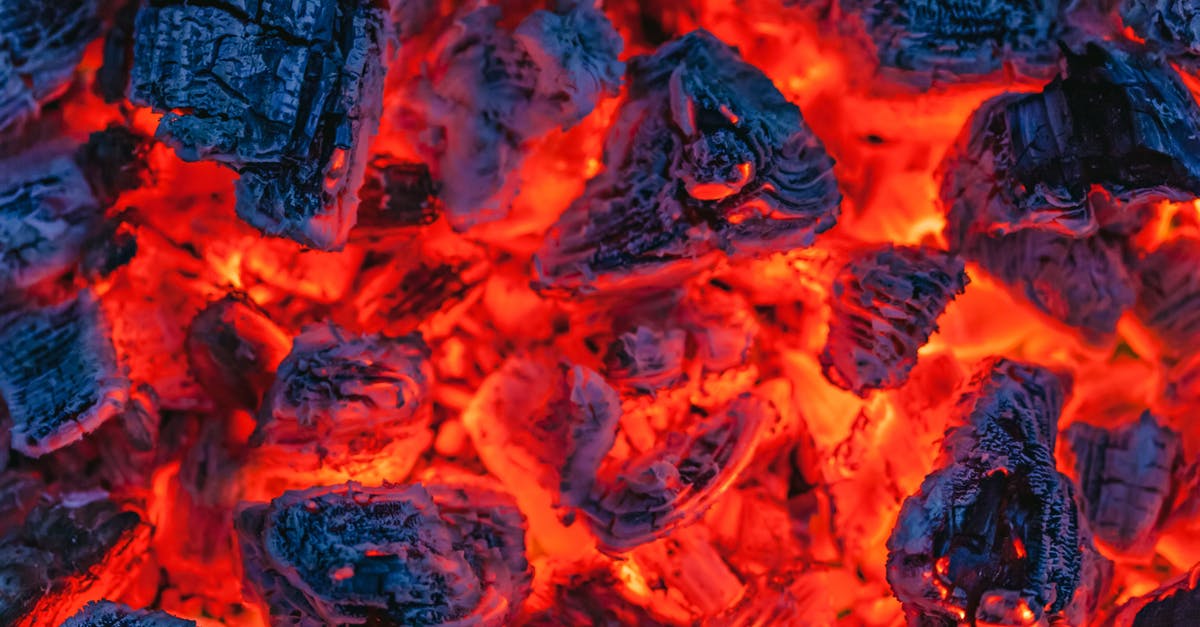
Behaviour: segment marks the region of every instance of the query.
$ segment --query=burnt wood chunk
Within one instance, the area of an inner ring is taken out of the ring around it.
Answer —
[[[1121,606],[1117,611],[1101,624],[1105,627],[1173,627],[1192,624],[1200,613],[1200,565],[1197,565],[1173,580],[1147,594],[1131,599]]]
[[[968,280],[961,260],[942,252],[927,249],[889,246],[860,252],[840,270],[834,280],[831,295],[832,316],[828,338],[820,358],[824,374],[833,384],[863,396],[870,390],[900,387],[908,378],[908,373],[916,363],[918,351],[937,328],[936,320],[955,297],[963,292]]]
[[[446,624],[496,626],[507,624],[529,592],[532,571],[525,557],[524,518],[508,496],[480,484],[364,487],[352,484],[288,492],[268,503],[244,504],[235,521],[250,593],[266,606],[271,624],[396,624],[426,626]]]
[[[275,324],[264,310],[242,293],[233,293],[206,306],[191,322],[186,341],[188,363],[192,374],[213,400],[223,407],[238,407],[251,411],[259,407],[266,391],[274,380],[275,371],[290,349],[290,337]]]
[[[75,159],[99,203],[103,207],[111,207],[122,192],[139,188],[145,183],[149,172],[148,155],[150,145],[149,138],[126,126],[111,124],[104,129],[91,133],[87,141],[77,149]]]
[[[1,0],[0,5],[0,133],[19,127],[26,121],[38,115],[41,105],[58,97],[68,88],[87,45],[99,32],[101,1],[97,0],[66,0],[47,2],[40,0]]]
[[[341,249],[355,220],[358,188],[362,181],[370,135],[374,134],[382,104],[384,25],[386,10],[375,0],[265,0],[250,3],[228,0],[194,3],[181,0],[151,0],[136,17],[133,65],[129,93],[132,101],[164,112],[156,134],[186,160],[215,160],[241,173],[237,185],[237,214],[266,234],[288,237],[316,249]]]
[[[196,627],[195,621],[178,618],[165,612],[144,609],[136,610],[125,605],[106,600],[89,602],[83,609],[62,623],[61,627]]]
[[[534,11],[511,31],[500,27],[500,7],[483,7],[462,17],[438,40],[436,57],[430,62],[415,95],[415,103],[427,128],[421,146],[444,190],[442,195],[449,223],[459,230],[506,217],[518,184],[509,176],[520,166],[526,143],[555,129],[571,127],[590,113],[601,97],[617,93],[624,65],[617,60],[624,41],[604,14],[589,2],[563,2],[558,12]]]
[[[1173,60],[1191,70],[1197,69],[1200,64],[1200,4],[1187,0],[1119,0],[1119,13],[1124,24],[1128,27],[1149,46],[1164,53]]]
[[[96,71],[93,87],[93,91],[107,103],[115,103],[123,101],[126,97],[133,60],[132,52],[136,17],[142,0],[124,0],[113,17],[111,25],[105,34],[102,55],[102,64]]]
[[[373,157],[369,165],[364,183],[359,192],[361,200],[358,216],[358,227],[381,228],[426,226],[436,221],[440,214],[439,187],[433,180],[428,166],[422,162],[406,161],[384,155]]]
[[[935,471],[926,477],[917,493],[905,499],[888,543],[887,578],[913,624],[919,624],[922,616],[953,623],[1028,624],[1040,620],[1077,622],[1094,610],[1107,565],[1093,549],[1085,527],[1080,528],[1072,483],[1056,470],[1054,453],[1057,423],[1065,395],[1064,382],[1042,367],[995,358],[985,363],[964,392],[958,407],[962,423],[947,433]]]
[[[932,84],[977,79],[1000,71],[1006,63],[1011,63],[1019,73],[1037,76],[1051,73],[1058,58],[1057,40],[1065,32],[1061,12],[1068,3],[1052,0],[841,0],[843,11],[858,17],[882,68],[902,81],[921,87],[928,87]]]
[[[1159,525],[1169,513],[1175,475],[1183,465],[1181,436],[1173,430],[1159,425],[1154,417],[1147,412],[1137,421],[1112,430],[1081,423],[1072,424],[1064,433],[1075,460],[1074,466],[1086,515],[1092,531],[1098,539],[1120,551],[1145,552],[1152,549]]]
[[[1188,200],[1200,194],[1200,109],[1176,72],[1168,64],[1152,56],[1089,44],[1081,54],[1068,54],[1066,70],[1039,93],[1002,95],[985,102],[975,113],[944,162],[941,201],[949,210],[948,238],[953,248],[976,236],[1005,234],[1024,229],[1046,230],[1074,237],[1089,236],[1106,227],[1106,210],[1113,204],[1126,214],[1138,206],[1163,199]]]
[[[562,215],[535,258],[539,285],[544,288],[595,289],[624,278],[669,281],[667,269],[689,273],[705,267],[698,259],[722,251],[734,259],[810,245],[816,235],[834,226],[841,198],[832,171],[833,161],[805,123],[798,108],[787,101],[762,72],[739,57],[738,52],[705,31],[697,31],[662,46],[655,54],[631,59],[627,74],[628,94],[606,139],[603,170],[586,184],[584,192]]]
[[[1163,342],[1171,352],[1187,353],[1200,347],[1200,272],[1200,239],[1193,237],[1178,237],[1161,245],[1138,262],[1137,273],[1142,285],[1134,312]]]
[[[307,328],[294,341],[291,352],[280,363],[273,383],[263,398],[251,444],[279,454],[279,463],[294,467],[329,467],[351,471],[386,464],[395,470],[388,476],[404,478],[433,437],[428,427],[432,418],[430,350],[418,333],[394,339],[383,335],[356,335],[330,324],[318,324]]]
[[[12,448],[26,455],[39,456],[71,444],[101,426],[106,420],[125,411],[129,397],[130,383],[117,359],[105,315],[91,292],[83,292],[73,299],[60,304],[43,307],[20,305],[0,306],[0,356],[0,391],[12,420]]]

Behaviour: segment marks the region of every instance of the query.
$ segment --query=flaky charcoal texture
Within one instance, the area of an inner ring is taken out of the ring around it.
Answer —
[[[87,44],[98,34],[100,23],[100,0],[1,0],[0,5],[0,134],[19,126],[39,113],[41,105],[60,96],[68,87]]]
[[[596,288],[621,279],[644,278],[658,271],[658,278],[669,283],[667,268],[688,273],[704,266],[697,259],[722,251],[735,258],[811,245],[815,235],[834,226],[841,197],[832,173],[833,161],[802,119],[799,109],[787,101],[766,76],[739,57],[737,52],[707,32],[697,31],[663,46],[655,54],[631,59],[627,75],[628,94],[606,139],[603,171],[587,183],[583,195],[570,206],[549,233],[535,260],[539,286],[571,289]]]
[[[150,0],[136,18],[133,66],[129,92],[132,101],[165,111],[156,134],[187,160],[215,160],[241,173],[237,186],[237,214],[265,233],[292,238],[308,246],[329,250],[342,248],[355,221],[358,188],[362,181],[368,144],[382,107],[384,8],[373,0],[264,0],[249,3],[227,0],[193,3],[176,0]]]
[[[433,223],[440,216],[439,187],[433,180],[427,165],[420,162],[406,161],[383,155],[373,157],[369,165],[363,185],[359,192],[361,199],[358,216],[358,227],[374,228],[423,226]]]
[[[1158,528],[1170,510],[1174,476],[1183,465],[1181,436],[1173,430],[1159,425],[1153,416],[1147,412],[1137,421],[1112,430],[1081,423],[1073,423],[1065,432],[1065,437],[1075,459],[1074,465],[1085,513],[1095,537],[1120,551],[1146,552],[1152,549]]]
[[[1074,492],[1068,479],[1056,471],[1054,453],[1058,419],[1064,399],[1064,384],[1045,368],[996,358],[985,363],[958,402],[962,423],[947,434],[936,470],[925,478],[918,493],[905,499],[888,543],[887,578],[913,624],[920,624],[920,616],[992,624],[1029,624],[1030,620],[1065,618],[1074,625],[1094,609],[1097,581],[1105,569],[1078,521]]]
[[[870,390],[898,387],[908,380],[908,373],[916,363],[918,351],[937,328],[936,320],[955,297],[963,292],[968,281],[962,260],[935,250],[890,246],[859,252],[835,276],[831,297],[831,317],[829,335],[820,359],[824,375],[834,384],[863,396]]]
[[[1173,627],[1192,624],[1200,613],[1200,567],[1199,564],[1177,578],[1156,590],[1128,601],[1103,623],[1104,627]]]
[[[130,580],[130,567],[147,548],[150,530],[138,512],[112,501],[102,491],[61,495],[61,499],[43,495],[43,501],[30,512],[19,531],[11,534],[0,543],[0,623],[7,625],[55,625],[66,619],[86,598],[119,593]]]
[[[1141,285],[1135,313],[1163,342],[1170,352],[1188,352],[1200,347],[1200,272],[1200,239],[1192,237],[1178,237],[1163,244],[1140,260],[1137,270]]]
[[[250,411],[256,410],[274,379],[275,371],[290,349],[291,339],[270,318],[267,313],[244,294],[234,293],[208,305],[191,322],[186,340],[187,356],[190,372],[216,402],[223,407],[238,407]]]
[[[431,438],[429,427],[433,409],[429,396],[432,374],[429,349],[418,333],[396,339],[380,335],[355,335],[331,324],[319,324],[309,327],[295,339],[291,351],[279,365],[274,382],[264,396],[250,444],[281,452],[281,464],[341,467],[351,463],[365,466],[386,461],[397,465],[396,479],[404,478]]]
[[[135,610],[125,605],[105,600],[91,602],[76,614],[63,623],[61,627],[196,627],[196,622],[175,617],[165,612],[150,610]]]
[[[40,307],[29,304],[0,305],[0,375],[0,391],[12,420],[12,448],[30,456],[39,456],[77,441],[126,409],[130,383],[117,359],[106,318],[91,292],[83,292],[72,300],[56,305]]]
[[[369,624],[423,625],[462,624],[493,626],[505,625],[528,594],[532,572],[525,557],[524,519],[509,498],[482,485],[364,487],[353,484],[288,492],[268,503],[247,505],[237,513],[236,526],[250,592],[267,606],[270,624],[303,626]]]
[[[1125,214],[1140,205],[1163,199],[1186,200],[1200,194],[1200,109],[1172,67],[1150,56],[1089,44],[1082,53],[1068,55],[1066,71],[1038,93],[1001,95],[984,103],[975,113],[944,162],[941,200],[950,214],[947,234],[953,248],[980,236],[1005,234],[1024,229],[1039,229],[1076,237],[1090,236],[1105,226],[1105,205],[1117,205]]]
[[[1058,56],[1056,41],[1065,29],[1059,12],[1069,3],[1051,0],[842,0],[843,10],[860,18],[881,66],[901,80],[919,86],[927,87],[932,83],[970,80],[999,71],[1005,63],[1011,63],[1022,73],[1038,76],[1051,73]]]
[[[504,218],[517,188],[509,175],[520,166],[527,141],[543,136],[553,129],[570,127],[590,113],[602,96],[617,94],[624,65],[616,59],[624,44],[612,24],[591,2],[563,2],[559,12],[535,11],[510,32],[499,26],[500,7],[483,7],[462,17],[439,39],[436,58],[431,61],[416,91],[416,105],[425,124],[424,156],[433,166],[435,176],[442,182],[447,218],[456,229]]]
[[[1119,0],[1119,13],[1124,24],[1131,28],[1136,35],[1145,40],[1147,45],[1165,53],[1173,60],[1193,70],[1200,66],[1200,5],[1191,0]]]

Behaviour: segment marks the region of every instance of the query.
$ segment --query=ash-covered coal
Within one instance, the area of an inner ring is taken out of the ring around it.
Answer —
[[[61,627],[196,627],[196,621],[182,619],[161,611],[129,608],[129,606],[106,600],[89,602],[83,609],[62,623]]]
[[[968,282],[962,260],[939,251],[919,248],[888,246],[857,251],[835,277],[831,293],[832,316],[828,338],[820,357],[823,373],[832,383],[862,396],[871,390],[899,387],[907,381],[909,372],[916,363],[918,351],[937,328],[936,320],[955,297],[963,292]]]
[[[367,169],[366,178],[359,192],[361,200],[358,215],[358,227],[367,229],[417,227],[432,224],[440,215],[440,186],[433,180],[428,165],[420,162],[402,160],[386,155],[378,155],[372,159]]]
[[[589,114],[603,96],[617,94],[624,65],[617,60],[624,43],[608,18],[588,1],[559,2],[558,11],[535,11],[510,31],[499,24],[503,15],[499,6],[484,6],[462,16],[439,38],[434,55],[415,90],[413,106],[424,125],[420,145],[441,185],[447,219],[457,230],[504,218],[520,184],[512,175],[523,161],[528,142],[559,128],[569,128]]]
[[[480,483],[368,487],[352,484],[284,493],[269,503],[244,505],[235,522],[251,593],[266,607],[271,625],[374,624],[500,626],[510,620],[529,592],[532,573],[525,556],[524,519],[509,497]]]
[[[106,315],[91,292],[85,291],[62,303],[44,306],[12,299],[0,305],[0,355],[0,392],[12,421],[12,448],[26,455],[39,456],[76,442],[111,418],[125,411],[129,398],[130,382],[115,352]]]
[[[1190,624],[1200,612],[1200,565],[1197,565],[1173,580],[1147,594],[1128,600],[1101,624],[1105,627],[1173,627]]]
[[[0,4],[0,137],[38,116],[42,105],[59,97],[68,89],[87,44],[100,33],[102,1],[98,0],[64,0],[47,3],[40,0],[3,0]]]
[[[270,317],[267,313],[244,294],[232,293],[208,305],[191,320],[186,341],[188,363],[191,373],[218,405],[232,408],[237,406],[250,412],[258,408],[267,390],[274,383],[276,370],[290,350],[291,339]]]
[[[995,358],[984,363],[961,397],[958,408],[962,423],[947,433],[936,469],[925,478],[918,493],[905,499],[888,543],[887,579],[905,608],[910,624],[926,624],[930,620],[1024,626],[1038,620],[1064,620],[1075,625],[1094,610],[1110,565],[1093,548],[1085,526],[1080,526],[1072,483],[1056,470],[1054,454],[1058,420],[1067,387],[1056,375],[1041,367]]]
[[[196,3],[173,0],[151,0],[137,14],[129,98],[134,102],[164,112],[156,134],[186,160],[213,160],[237,170],[237,215],[267,234],[287,237],[314,248],[336,250],[345,244],[356,217],[358,187],[362,183],[369,141],[376,129],[382,105],[385,10],[374,0],[310,0],[255,3],[252,7],[230,0]]]
[[[1186,0],[1119,0],[1115,3],[1122,22],[1147,44],[1190,70],[1200,67],[1200,5]]]
[[[1141,287],[1134,312],[1162,342],[1169,352],[1183,354],[1191,352],[1200,346],[1200,278],[1195,270],[1200,262],[1200,238],[1180,237],[1164,243],[1153,251],[1145,255],[1137,264],[1136,271]]]
[[[1183,467],[1182,444],[1179,433],[1160,424],[1149,412],[1144,412],[1138,421],[1109,429],[1078,422],[1071,425],[1064,434],[1075,461],[1074,465],[1085,513],[1096,538],[1120,551],[1144,554],[1152,550],[1159,528],[1170,512],[1177,476]]]
[[[697,272],[719,251],[736,259],[811,245],[816,235],[835,225],[841,197],[832,173],[833,161],[803,119],[798,108],[787,101],[763,73],[740,57],[737,51],[705,31],[697,31],[662,46],[655,54],[631,58],[626,78],[629,92],[607,136],[602,171],[588,182],[582,196],[575,200],[552,228],[535,260],[540,287],[573,290],[601,289],[624,280],[677,284],[679,275]]]

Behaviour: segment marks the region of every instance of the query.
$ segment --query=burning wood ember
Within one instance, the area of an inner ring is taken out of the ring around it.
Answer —
[[[424,226],[435,222],[441,213],[438,199],[439,187],[433,180],[427,165],[419,162],[405,161],[382,155],[373,158],[369,165],[363,186],[359,192],[362,201],[359,208],[358,225],[367,228]]]
[[[0,6],[0,135],[38,116],[41,106],[61,96],[68,88],[87,45],[99,32],[101,0],[66,0],[48,5],[38,0],[5,0]]]
[[[9,303],[0,311],[0,351],[5,357],[0,363],[0,390],[12,422],[12,448],[26,455],[39,456],[76,442],[111,418],[125,412],[129,397],[130,383],[117,359],[109,332],[109,324],[93,294],[85,291],[63,303],[45,306]]]
[[[382,51],[386,13],[371,0],[305,0],[295,3],[269,2],[250,12],[239,3],[220,1],[199,5],[173,0],[155,0],[142,7],[136,19],[134,57],[129,92],[132,101],[164,112],[157,134],[187,160],[211,159],[235,169],[240,175],[237,185],[237,215],[267,234],[287,237],[314,248],[333,250],[342,248],[355,221],[358,189],[363,179],[369,140],[377,125],[381,106],[383,75]]]
[[[859,20],[882,69],[904,82],[927,88],[933,84],[980,79],[1000,71],[1004,65],[1011,64],[1019,72],[1033,77],[1051,74],[1059,53],[1054,42],[1063,36],[1066,27],[1062,14],[1068,3],[1057,0],[1037,0],[1030,2],[1011,0],[885,0],[876,2],[861,0],[841,0],[842,10]]]
[[[286,333],[275,324],[263,310],[244,294],[231,294],[211,304],[194,317],[188,332],[187,347],[189,364],[193,374],[216,401],[225,406],[253,410],[257,408],[275,379],[276,369],[288,354],[290,341]]]
[[[802,118],[799,109],[787,101],[766,76],[740,58],[736,51],[706,32],[698,31],[665,45],[652,55],[632,58],[627,74],[628,94],[607,137],[603,170],[588,182],[583,194],[569,207],[550,232],[534,260],[542,287],[593,290],[629,278],[669,284],[682,272],[691,273],[705,266],[705,261],[720,250],[735,258],[811,245],[816,235],[834,226],[840,197],[832,171],[833,161]]]
[[[833,317],[821,361],[823,372],[830,381],[861,396],[874,389],[899,387],[907,380],[909,372],[917,361],[917,352],[936,328],[936,320],[955,296],[963,292],[968,281],[961,260],[939,252],[913,248],[886,247],[863,251],[839,271],[832,288]]]
[[[431,441],[432,406],[428,399],[432,376],[428,348],[418,333],[395,339],[379,335],[353,335],[329,323],[309,327],[295,339],[291,352],[280,363],[273,382],[263,398],[250,444],[259,449],[252,454],[260,467],[254,475],[267,476],[276,473],[331,471],[333,480],[343,480],[369,472],[387,480],[403,480]]]
[[[1105,560],[1096,553],[1084,527],[1078,525],[1074,491],[1068,479],[1055,470],[1054,452],[1058,418],[1065,395],[1064,383],[1045,368],[994,358],[983,365],[958,403],[963,422],[946,435],[938,468],[924,480],[918,493],[906,499],[888,543],[888,579],[914,625],[922,616],[951,621],[1025,626],[1039,620],[1064,620],[1076,625],[1091,611],[1104,585]]]
[[[452,485],[366,487],[353,483],[286,493],[268,503],[247,505],[238,513],[236,523],[250,590],[268,608],[273,624],[389,624],[428,625],[454,624],[505,625],[530,591],[531,571],[525,556],[524,518],[507,496],[480,483]]]
[[[1166,243],[1144,257],[1136,268],[1142,285],[1135,312],[1172,352],[1189,352],[1200,346],[1200,278],[1194,270],[1200,262],[1200,238],[1182,237]]]
[[[82,610],[65,621],[61,627],[195,627],[197,622],[178,618],[164,612],[148,610],[136,610],[124,605],[105,600],[88,603]]]
[[[1074,423],[1064,433],[1075,459],[1074,470],[1079,479],[1079,486],[1085,514],[1097,539],[1123,552],[1145,553],[1152,549],[1158,528],[1170,512],[1175,480],[1183,467],[1182,444],[1178,433],[1159,424],[1147,411],[1138,421],[1111,430],[1082,423]]]
[[[1170,627],[1187,624],[1194,621],[1200,610],[1200,565],[1197,565],[1171,582],[1145,595],[1132,599],[1126,603],[1102,624],[1106,627]]]
[[[78,609],[86,599],[119,594],[130,583],[147,546],[151,530],[135,505],[116,502],[102,491],[42,495],[39,503],[30,510],[20,528],[7,533],[0,544],[0,579],[5,585],[0,588],[0,623],[24,627],[45,624],[59,624]]]
[[[1200,59],[1200,33],[1195,25],[1200,14],[1200,8],[1191,2],[1176,0],[1120,0],[1113,3],[1118,9],[1121,19],[1136,35],[1184,66],[1194,69]]]
[[[624,65],[616,59],[624,44],[607,17],[588,2],[570,0],[560,3],[560,11],[534,11],[510,32],[500,26],[500,7],[483,7],[461,16],[439,40],[432,60],[415,92],[417,112],[426,127],[421,147],[441,185],[447,218],[457,230],[505,217],[519,184],[512,175],[521,163],[525,144],[557,128],[571,127],[590,113],[602,96],[617,94]]]

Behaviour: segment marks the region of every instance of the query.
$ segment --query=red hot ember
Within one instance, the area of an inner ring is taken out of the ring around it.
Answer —
[[[1177,625],[1193,620],[1200,560],[1200,385],[1200,49],[1188,3],[1160,1],[872,0],[543,0],[467,3],[439,0],[0,0],[0,624],[25,626],[762,625]]]

